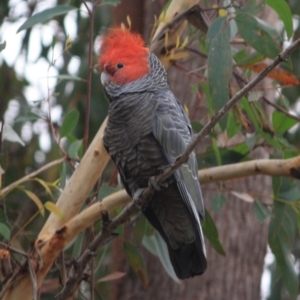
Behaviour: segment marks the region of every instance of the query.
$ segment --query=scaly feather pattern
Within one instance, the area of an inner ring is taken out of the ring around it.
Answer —
[[[124,185],[129,195],[133,196],[138,189],[147,187],[149,178],[160,174],[163,168],[175,162],[176,158],[183,152],[192,138],[191,126],[182,106],[169,89],[165,69],[155,55],[143,50],[147,49],[138,41],[135,46],[143,49],[135,49],[135,53],[145,56],[137,58],[133,54],[122,56],[123,42],[128,46],[128,32],[123,33],[127,38],[121,43],[121,39],[114,41],[114,33],[110,33],[104,40],[104,47],[101,51],[100,65],[103,71],[101,78],[108,99],[110,103],[108,122],[103,140],[105,146],[115,163],[120,173]],[[168,179],[168,187],[155,192],[152,200],[143,212],[150,222],[159,232],[167,244],[171,262],[178,277],[182,279],[201,274],[206,270],[206,252],[200,219],[204,217],[204,209],[201,191],[197,175],[197,164],[195,154],[192,153],[187,163],[181,166],[174,175]],[[146,64],[149,70],[136,79],[120,83],[114,77],[121,78],[126,71],[128,60],[131,67],[137,64]],[[121,68],[115,68],[113,73],[104,66],[122,64]],[[112,61],[107,51],[114,52]],[[110,49],[111,45],[117,46],[122,49]],[[121,54],[116,58],[115,51]]]

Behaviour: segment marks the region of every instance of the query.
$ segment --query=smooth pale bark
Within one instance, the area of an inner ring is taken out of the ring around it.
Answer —
[[[69,240],[67,234],[70,232],[66,229],[59,232],[56,231],[61,228],[72,218],[77,214],[89,193],[104,169],[109,160],[109,156],[103,146],[102,141],[104,131],[106,124],[105,120],[102,125],[80,163],[74,172],[58,200],[56,204],[62,213],[64,217],[63,219],[52,213],[45,224],[36,241],[35,245],[38,252],[33,260],[36,266],[36,277],[37,285],[39,286],[52,265],[55,259],[62,250]],[[5,286],[7,290],[2,299],[7,300],[14,299],[31,300],[33,296],[33,292],[32,288],[30,275],[27,273],[22,274],[17,274],[9,279]]]
[[[56,215],[52,213],[45,224],[38,237],[36,244],[38,246],[48,240],[54,233],[58,229],[78,213],[87,196],[98,179],[110,158],[103,145],[102,140],[107,120],[105,120],[99,130],[81,161],[79,165],[71,176],[70,180],[63,191],[56,204],[65,218],[61,219]]]

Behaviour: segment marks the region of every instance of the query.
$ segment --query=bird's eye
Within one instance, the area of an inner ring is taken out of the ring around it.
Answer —
[[[118,68],[116,69],[120,69],[124,67],[123,63],[118,63],[116,67]]]

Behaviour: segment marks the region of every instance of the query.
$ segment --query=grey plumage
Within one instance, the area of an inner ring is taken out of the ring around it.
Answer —
[[[164,166],[174,163],[177,157],[181,154],[192,139],[192,133],[190,123],[181,105],[169,89],[165,69],[154,54],[149,54],[150,73],[138,80],[122,85],[114,84],[110,82],[106,85],[105,90],[110,103],[109,112],[109,117],[103,141],[105,146],[115,163],[120,173],[124,185],[129,195],[133,196],[137,189],[147,187],[149,178],[160,174]],[[197,164],[195,154],[192,153],[187,163],[181,166],[168,181],[168,187],[156,192],[147,208],[143,212],[150,222],[160,233],[166,242],[174,269],[179,278],[186,278],[203,273],[206,268],[206,257],[204,241],[200,222],[200,218],[204,218],[204,209],[201,191],[197,175]]]

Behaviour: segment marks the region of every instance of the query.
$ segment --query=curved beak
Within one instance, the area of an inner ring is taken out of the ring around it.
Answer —
[[[106,87],[108,85],[109,81],[109,76],[107,72],[103,71],[101,74],[101,82],[104,87]]]

